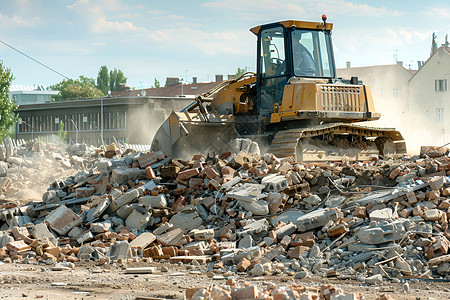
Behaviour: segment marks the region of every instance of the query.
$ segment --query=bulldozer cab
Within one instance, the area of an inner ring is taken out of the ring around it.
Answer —
[[[260,115],[268,115],[273,113],[276,102],[281,105],[284,88],[290,78],[295,77],[308,78],[312,79],[317,78],[330,80],[336,77],[335,65],[331,39],[331,34],[332,24],[328,23],[297,21],[284,21],[263,25],[250,29],[258,37],[257,60],[257,102],[256,106]]]

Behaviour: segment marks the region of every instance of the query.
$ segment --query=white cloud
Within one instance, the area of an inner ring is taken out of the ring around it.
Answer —
[[[384,6],[378,7],[365,4],[356,3],[344,0],[318,0],[314,1],[306,0],[302,0],[286,2],[281,5],[279,1],[273,0],[250,0],[246,1],[236,0],[224,0],[216,2],[207,2],[201,5],[204,7],[214,8],[223,10],[225,9],[234,11],[246,16],[246,18],[253,16],[261,19],[262,15],[269,13],[271,18],[292,18],[289,16],[296,16],[294,19],[304,18],[320,20],[321,15],[324,13],[331,15],[337,15],[374,17],[395,16],[403,15],[403,13],[396,10],[389,10]]]
[[[308,5],[315,4],[310,8],[317,7],[317,13],[324,12],[330,15],[345,15],[355,17],[379,17],[396,16],[400,16],[405,13],[394,10],[388,10],[385,6],[377,7],[366,4],[356,3],[344,0],[322,0],[320,1],[309,2]]]
[[[79,16],[87,21],[87,25],[93,33],[98,33],[117,32],[121,33],[126,32],[130,32],[145,31],[145,29],[135,26],[132,22],[128,21],[114,21],[108,20],[107,16],[105,12],[105,7],[108,7],[108,10],[119,10],[121,4],[117,1],[113,0],[109,0],[97,1],[99,3],[108,4],[108,6],[100,5],[96,5],[93,3],[91,3],[87,0],[79,0],[72,5],[66,7],[75,12],[80,15]],[[125,6],[124,9],[128,7]]]
[[[0,13],[0,27],[4,29],[9,28],[9,29],[18,28],[22,28],[33,27],[42,23],[41,18],[37,17],[30,19],[26,19],[16,15],[15,14],[11,17]]]
[[[423,14],[429,17],[433,17],[443,18],[448,20],[450,17],[450,7],[447,7],[443,5],[437,5],[439,6],[427,7],[426,7],[422,13]]]

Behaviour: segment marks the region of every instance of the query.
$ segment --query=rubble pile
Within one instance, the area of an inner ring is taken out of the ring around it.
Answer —
[[[53,182],[40,201],[0,211],[0,258],[4,261],[35,261],[52,264],[58,261],[75,262],[81,260],[95,260],[99,265],[113,262],[167,260],[173,263],[189,263],[203,266],[208,275],[231,277],[236,274],[255,276],[286,274],[298,280],[314,276],[357,280],[366,284],[376,284],[389,280],[448,278],[450,266],[448,219],[450,215],[450,158],[443,153],[433,155],[426,151],[419,157],[373,157],[369,162],[299,163],[290,157],[280,159],[271,154],[262,155],[241,151],[237,153],[227,152],[215,157],[196,155],[189,161],[167,157],[161,153],[134,153],[128,151],[121,155],[116,149],[110,149],[109,155],[96,160],[92,167],[83,169],[73,176]],[[260,293],[307,293],[301,286],[292,286],[282,291],[276,287]],[[191,293],[224,293],[218,286]],[[258,291],[246,286],[253,299]],[[234,290],[228,287],[226,293],[232,295]],[[359,299],[341,298],[337,293],[335,299]]]
[[[340,289],[332,285],[323,285],[319,287],[305,287],[299,284],[294,284],[287,286],[278,286],[274,284],[269,284],[266,288],[262,289],[256,286],[253,286],[247,283],[239,287],[234,279],[228,279],[225,286],[211,286],[204,288],[190,288],[186,289],[185,296],[185,300],[198,299],[317,299],[340,300],[345,300],[349,299],[356,300],[362,299],[362,294],[358,293],[346,294]],[[386,294],[377,298],[387,300],[393,298],[387,298]]]
[[[4,144],[0,149],[0,200],[2,201],[1,208],[7,208],[22,205],[31,200],[39,200],[42,196],[49,184],[59,178],[64,178],[75,173],[78,170],[85,168],[88,163],[87,158],[95,155],[95,149],[90,149],[85,145],[80,144],[71,146],[54,144],[35,140],[24,143],[16,143],[9,138],[4,139]]]

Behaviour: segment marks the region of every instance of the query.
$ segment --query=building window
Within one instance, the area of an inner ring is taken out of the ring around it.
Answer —
[[[443,123],[444,121],[444,109],[442,108],[436,108],[436,122],[439,123]]]
[[[447,91],[447,79],[438,79],[440,80],[435,80],[435,91],[439,92],[442,91]]]
[[[399,89],[398,88],[394,88],[393,91],[393,98],[399,98]]]

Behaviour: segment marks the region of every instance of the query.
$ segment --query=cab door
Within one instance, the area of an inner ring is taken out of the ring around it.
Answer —
[[[257,74],[258,74],[258,109],[261,115],[268,115],[274,112],[274,104],[277,103],[281,105],[284,88],[288,79],[288,64],[286,51],[285,29],[281,26],[265,29],[260,32],[259,39]]]

